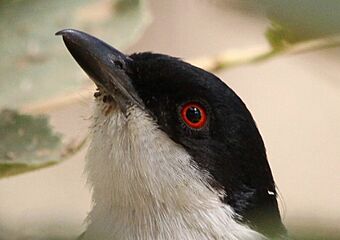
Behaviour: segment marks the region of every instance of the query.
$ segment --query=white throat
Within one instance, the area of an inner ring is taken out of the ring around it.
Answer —
[[[92,129],[92,141],[88,150],[86,168],[89,183],[93,191],[93,207],[88,217],[88,226],[84,236],[85,240],[92,240],[96,239],[105,240],[197,240],[204,239],[233,240],[240,239],[245,240],[264,239],[264,237],[246,226],[236,222],[234,213],[231,208],[220,201],[221,192],[214,191],[208,184],[209,175],[199,170],[183,147],[175,143],[162,131],[158,129],[154,121],[144,112],[138,108],[129,109],[129,118],[125,117],[118,108],[108,109],[108,105],[97,100]]]

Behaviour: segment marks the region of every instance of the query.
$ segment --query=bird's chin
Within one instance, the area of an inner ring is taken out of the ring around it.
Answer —
[[[116,110],[120,110],[120,108],[116,100],[115,101],[115,97],[108,93],[102,90],[97,89],[97,90],[94,94],[95,100],[97,104],[101,108],[103,115],[107,116],[111,114],[112,112]]]
[[[94,94],[97,103],[99,103],[106,108],[111,109],[107,112],[110,113],[112,108],[112,110],[117,110],[121,111],[124,115],[127,115],[128,109],[136,105],[129,97],[122,93],[119,89],[114,87],[113,89],[107,90],[106,89],[102,87],[98,87],[96,92]]]

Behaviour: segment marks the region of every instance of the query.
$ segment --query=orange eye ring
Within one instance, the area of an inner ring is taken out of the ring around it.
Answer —
[[[184,122],[190,127],[195,129],[199,129],[203,127],[206,124],[207,120],[207,115],[205,110],[200,104],[192,102],[189,102],[184,105],[181,110],[181,116]]]

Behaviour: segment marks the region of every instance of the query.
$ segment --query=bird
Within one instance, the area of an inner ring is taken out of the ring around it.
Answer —
[[[84,240],[111,240],[115,239],[128,240],[213,240],[287,239],[287,231],[282,221],[278,207],[276,185],[269,165],[263,140],[252,116],[245,104],[236,93],[215,75],[175,57],[151,52],[143,52],[126,55],[103,41],[82,31],[71,29],[64,29],[55,34],[61,36],[68,51],[97,87],[94,96],[94,106],[90,134],[91,138],[86,158],[85,170],[92,193],[92,207],[86,219],[86,229],[80,238]]]

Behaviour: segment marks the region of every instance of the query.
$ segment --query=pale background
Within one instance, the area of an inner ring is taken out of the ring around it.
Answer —
[[[316,229],[320,233],[340,232],[340,79],[339,48],[301,55],[280,57],[264,63],[239,67],[219,73],[220,77],[237,92],[247,105],[256,120],[266,144],[269,159],[281,196],[281,210],[284,221],[291,233],[299,229]],[[51,233],[57,236],[69,235],[76,236],[84,229],[83,220],[90,208],[90,194],[85,184],[86,180],[83,173],[85,149],[67,161],[57,166],[11,178],[0,180],[0,232],[2,236],[12,236],[7,239],[27,239],[33,236]],[[150,4],[153,17],[153,22],[139,41],[126,52],[145,51],[160,52],[188,59],[215,54],[227,49],[241,49],[266,44],[263,34],[268,23],[265,19],[245,15],[238,11],[222,9],[202,0],[182,0],[162,1],[153,0]],[[69,138],[84,136],[88,130],[91,113],[91,99],[84,98],[82,102],[51,112],[51,121],[56,130],[64,134]],[[79,67],[74,63],[75,72]]]

